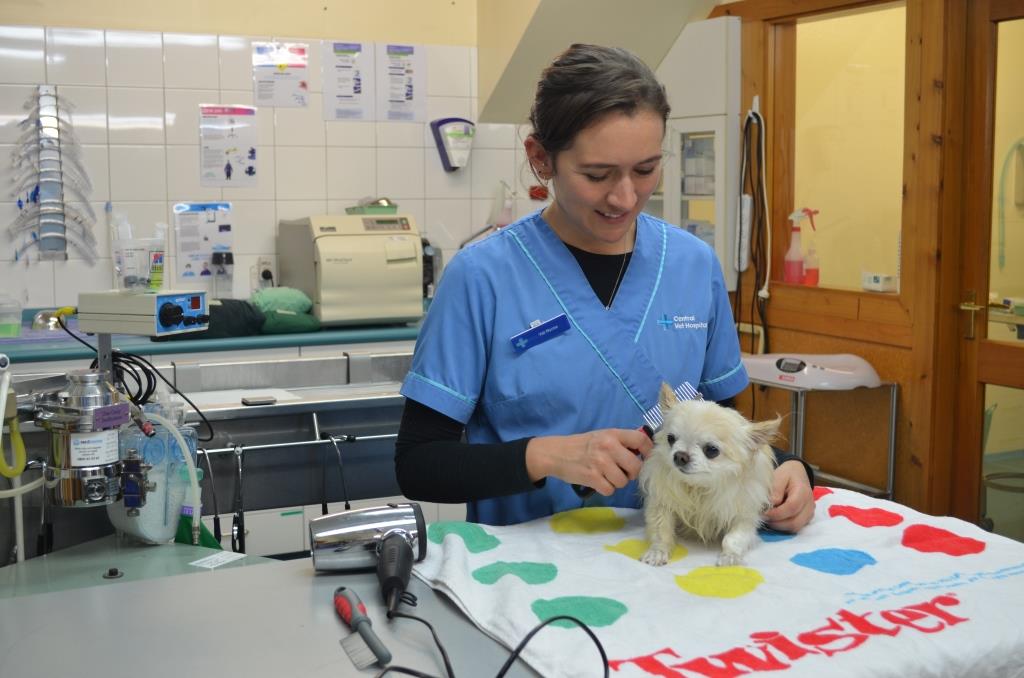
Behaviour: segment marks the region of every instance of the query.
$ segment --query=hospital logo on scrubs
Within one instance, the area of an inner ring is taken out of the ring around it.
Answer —
[[[707,329],[708,325],[707,322],[697,320],[695,316],[691,315],[675,315],[671,316],[663,313],[661,317],[657,322],[661,326],[663,330],[674,329],[678,330],[689,329]]]

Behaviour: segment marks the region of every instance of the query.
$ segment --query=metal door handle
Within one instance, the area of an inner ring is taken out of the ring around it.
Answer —
[[[985,311],[987,307],[973,303],[974,295],[973,293],[969,295],[970,299],[969,301],[961,302],[959,305],[959,310],[970,312],[970,318],[968,324],[968,330],[965,338],[971,340],[975,339],[975,314],[980,311]]]

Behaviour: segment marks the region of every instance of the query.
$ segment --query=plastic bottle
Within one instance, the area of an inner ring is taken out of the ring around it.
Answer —
[[[791,229],[790,244],[784,258],[783,282],[802,285],[804,277],[804,262],[801,244],[801,234],[800,222],[805,216],[801,210],[796,210],[788,217],[792,224]]]
[[[804,276],[803,285],[817,287],[819,283],[819,263],[813,241],[809,246],[808,251],[803,261],[803,270]]]

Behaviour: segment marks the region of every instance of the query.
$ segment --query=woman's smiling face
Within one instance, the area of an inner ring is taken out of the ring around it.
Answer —
[[[543,167],[553,174],[554,202],[544,211],[544,217],[563,241],[580,249],[600,254],[614,254],[626,252],[632,247],[631,235],[637,217],[660,182],[664,123],[658,113],[642,108],[632,114],[614,112],[607,114],[578,133],[569,147],[557,154],[554,167],[550,156],[532,136],[527,139],[526,150],[535,167]]]

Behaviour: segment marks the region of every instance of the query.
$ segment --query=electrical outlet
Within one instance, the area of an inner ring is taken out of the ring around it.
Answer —
[[[278,285],[275,263],[273,257],[265,256],[261,256],[257,259],[256,270],[256,282],[255,289],[259,289],[265,287],[270,287]]]

